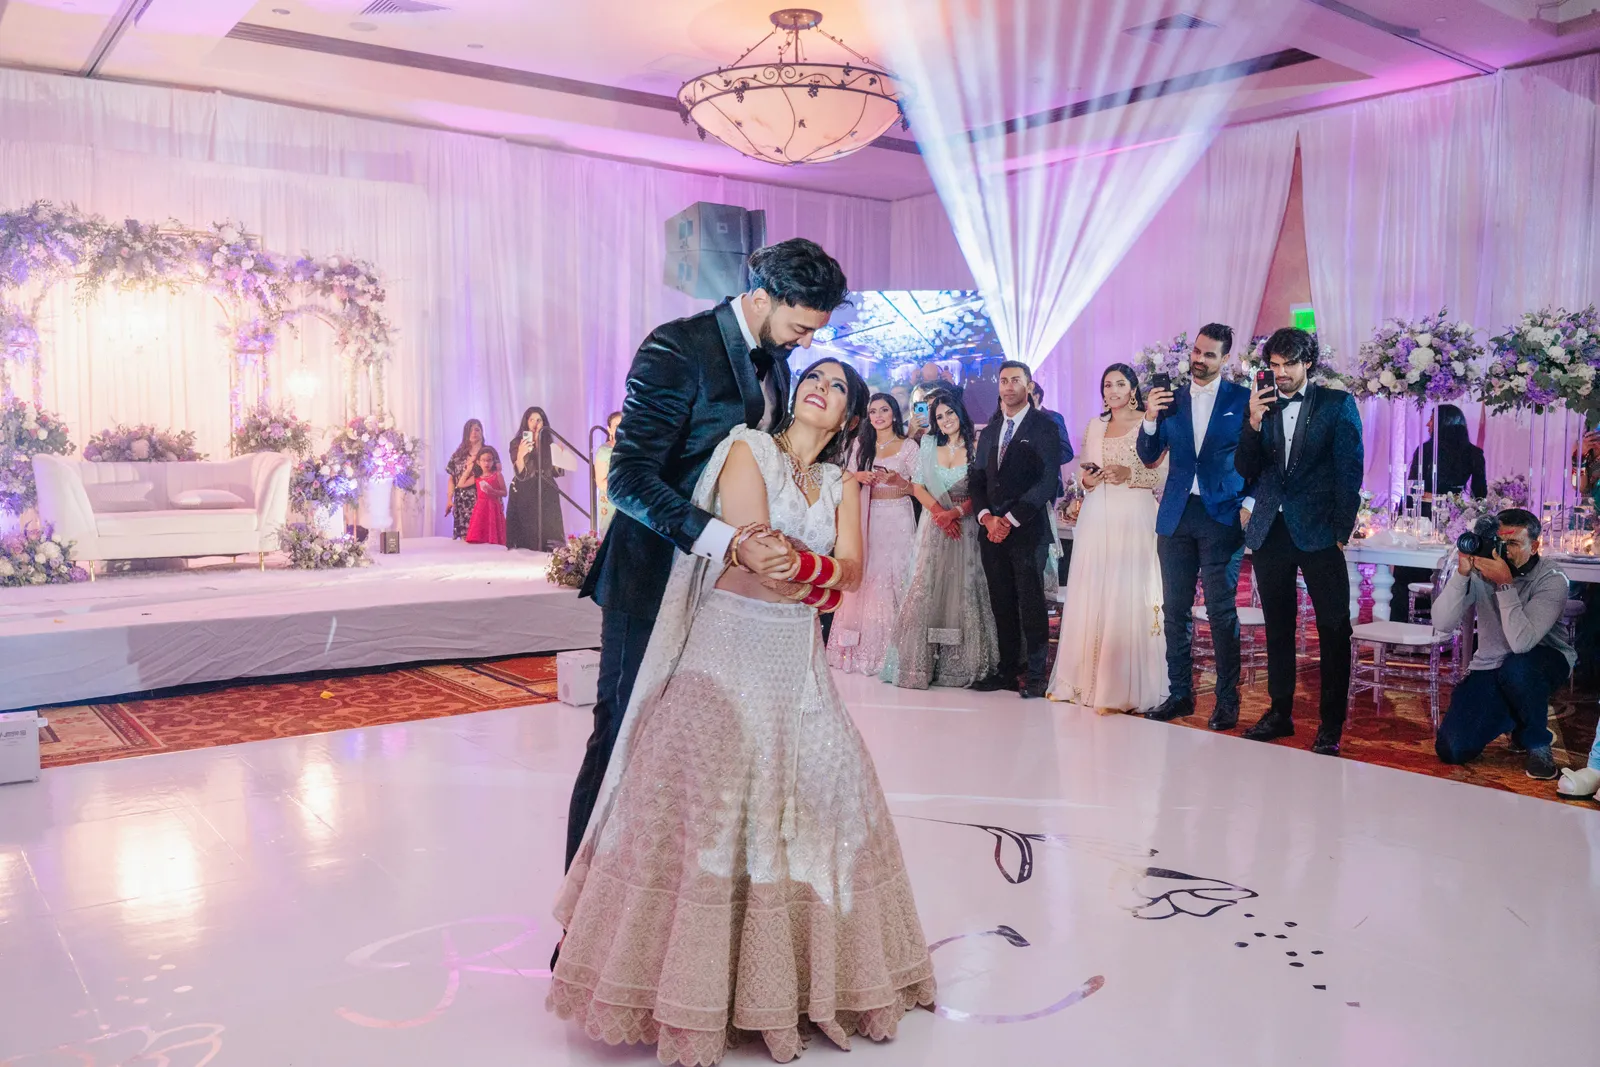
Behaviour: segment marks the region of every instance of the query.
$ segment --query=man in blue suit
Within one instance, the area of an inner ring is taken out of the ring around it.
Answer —
[[[1364,462],[1361,422],[1356,402],[1348,392],[1307,382],[1318,357],[1317,341],[1306,331],[1286,327],[1271,335],[1264,350],[1277,387],[1252,396],[1249,419],[1234,458],[1240,475],[1254,483],[1255,503],[1245,531],[1264,613],[1268,658],[1269,711],[1244,734],[1251,740],[1269,741],[1294,734],[1292,712],[1296,683],[1297,570],[1302,574],[1315,613],[1320,644],[1320,725],[1312,751],[1337,756],[1346,712],[1351,658],[1348,573],[1342,548],[1353,532],[1359,506]]]
[[[1212,730],[1231,730],[1238,722],[1240,659],[1236,597],[1241,561],[1246,481],[1236,470],[1235,453],[1248,413],[1250,390],[1222,379],[1220,373],[1233,344],[1233,330],[1216,322],[1202,327],[1190,353],[1190,382],[1175,392],[1152,389],[1136,449],[1146,464],[1157,463],[1163,452],[1168,453],[1169,471],[1157,518],[1158,551],[1163,577],[1165,638],[1170,694],[1165,703],[1145,716],[1163,722],[1194,714],[1190,625],[1197,576],[1203,580],[1206,606],[1216,651],[1217,677],[1216,703],[1208,724]]]

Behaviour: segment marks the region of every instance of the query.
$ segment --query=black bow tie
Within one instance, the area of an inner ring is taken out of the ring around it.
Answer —
[[[1301,403],[1305,400],[1303,394],[1298,393],[1286,398],[1280,396],[1279,403],[1286,406],[1289,405]]]
[[[751,350],[750,355],[751,362],[755,369],[758,381],[764,381],[773,370],[774,364],[773,357],[764,348],[758,347]]]

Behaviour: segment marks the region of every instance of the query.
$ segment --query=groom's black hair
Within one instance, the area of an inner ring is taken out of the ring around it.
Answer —
[[[749,291],[764,290],[778,303],[830,313],[847,302],[848,287],[845,274],[839,264],[817,244],[804,238],[794,238],[756,250],[749,258]]]

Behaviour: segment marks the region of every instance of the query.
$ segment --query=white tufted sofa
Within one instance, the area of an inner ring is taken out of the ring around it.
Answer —
[[[40,518],[54,527],[56,534],[76,542],[76,557],[83,562],[145,558],[247,555],[277,549],[277,532],[288,520],[291,459],[280,453],[260,453],[226,461],[172,462],[84,462],[45,454],[33,456]],[[202,507],[180,507],[174,500],[189,490],[225,490],[238,496],[244,503]]]

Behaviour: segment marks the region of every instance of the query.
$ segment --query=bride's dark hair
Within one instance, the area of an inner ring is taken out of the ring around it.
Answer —
[[[1137,374],[1132,367],[1125,363],[1118,362],[1108,366],[1102,373],[1099,392],[1103,403],[1105,383],[1107,377],[1114,372],[1122,374],[1131,385],[1133,392],[1133,403],[1136,410],[1141,411],[1145,410],[1145,403]],[[1100,413],[1102,418],[1109,418],[1111,413],[1108,407]]]
[[[805,368],[795,379],[796,386],[822,365],[833,364],[842,368],[847,387],[844,425],[825,443],[817,461],[843,466],[853,437],[858,427],[865,419],[870,390],[865,381],[853,367],[836,357],[829,356],[817,360]],[[791,395],[787,412],[782,425],[774,432],[782,432],[792,421],[797,388]]]

